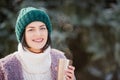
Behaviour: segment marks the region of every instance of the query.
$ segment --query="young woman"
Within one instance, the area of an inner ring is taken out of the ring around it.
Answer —
[[[49,17],[44,11],[32,7],[29,7],[21,9],[16,22],[15,30],[17,39],[19,43],[18,46],[18,51],[15,52],[9,55],[4,58],[0,59],[0,80],[57,80],[57,75],[58,59],[62,58],[66,58],[64,55],[64,53],[58,50],[54,49],[51,48],[51,41],[50,37],[52,29],[51,23]],[[75,80],[74,72],[75,68],[72,66],[68,66],[68,69],[66,70],[65,71],[66,80]]]

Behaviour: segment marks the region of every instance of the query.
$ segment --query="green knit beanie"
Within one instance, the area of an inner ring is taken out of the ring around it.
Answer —
[[[17,19],[15,29],[16,35],[18,42],[21,42],[22,37],[25,29],[27,25],[31,23],[31,22],[38,21],[45,23],[46,26],[48,30],[48,32],[50,35],[52,30],[52,26],[50,20],[50,19],[46,12],[42,10],[32,7],[29,7],[21,9]]]

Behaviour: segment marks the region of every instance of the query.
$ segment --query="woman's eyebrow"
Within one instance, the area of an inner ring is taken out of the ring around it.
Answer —
[[[29,28],[36,28],[32,26],[28,26],[30,27],[26,27]]]
[[[42,24],[41,26],[40,24],[40,27],[44,27],[45,25],[46,24]]]

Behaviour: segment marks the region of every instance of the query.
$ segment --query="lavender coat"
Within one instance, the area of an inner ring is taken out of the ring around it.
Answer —
[[[24,80],[23,77],[21,63],[20,62],[15,55],[16,54],[11,54],[9,55],[4,58],[0,59],[0,80]],[[63,53],[55,49],[51,49],[51,53],[50,51],[51,55],[52,62],[51,66],[51,70],[52,78],[53,80],[57,80],[57,70],[56,72],[55,68],[58,64],[58,59],[61,58],[66,58]]]

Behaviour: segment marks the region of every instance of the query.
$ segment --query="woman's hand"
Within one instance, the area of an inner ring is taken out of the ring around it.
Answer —
[[[65,70],[66,80],[75,80],[74,72],[75,68],[76,67],[70,66],[69,65],[67,70]]]

